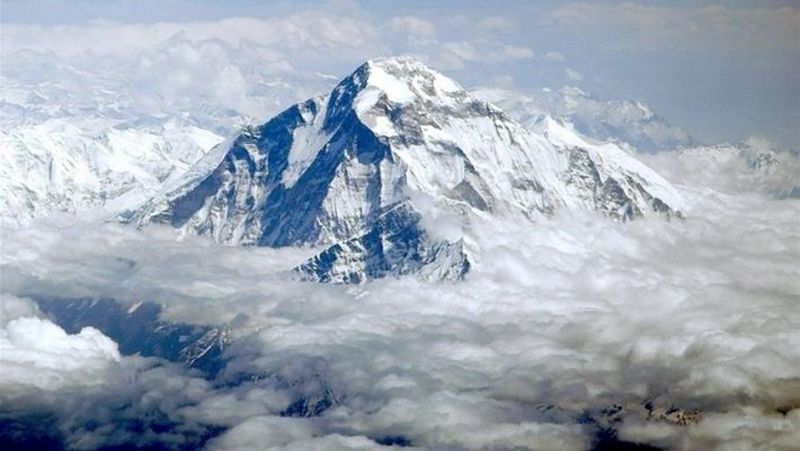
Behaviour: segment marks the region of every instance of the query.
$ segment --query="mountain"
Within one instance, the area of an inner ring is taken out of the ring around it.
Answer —
[[[159,121],[149,124],[122,125],[100,120],[84,123],[63,119],[48,119],[40,123],[0,130],[0,214],[4,224],[15,225],[59,211],[74,212],[96,207],[121,208],[128,202],[141,202],[148,189],[153,189],[170,177],[186,170],[223,138],[193,125],[171,120]]]
[[[536,220],[562,208],[595,210],[622,221],[655,214],[680,215],[685,208],[681,198],[669,183],[614,144],[591,145],[566,125],[548,117],[539,123],[536,133],[529,131],[491,104],[472,96],[454,81],[410,58],[383,58],[366,62],[327,94],[293,106],[259,127],[250,127],[209,153],[183,178],[167,184],[139,208],[125,213],[122,220],[142,226],[152,223],[166,223],[185,233],[207,236],[222,243],[267,246],[325,246],[323,251],[295,270],[307,279],[332,282],[358,282],[376,277],[414,273],[431,279],[460,279],[470,268],[468,221],[470,217],[502,217]],[[458,227],[444,226],[448,217],[460,218]]]
[[[576,87],[567,86],[558,90],[544,89],[528,94],[522,94],[503,89],[485,88],[473,90],[474,94],[498,105],[526,126],[530,126],[541,120],[545,116],[555,116],[573,124],[578,132],[593,139],[604,141],[609,140],[621,141],[634,146],[637,150],[648,153],[696,145],[698,144],[688,133],[659,116],[644,102],[625,100],[602,100],[583,91]]]

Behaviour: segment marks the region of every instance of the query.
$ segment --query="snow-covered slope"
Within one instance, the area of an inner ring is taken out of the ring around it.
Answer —
[[[599,140],[613,140],[620,141],[633,145],[638,151],[651,152],[695,145],[694,139],[683,130],[671,124],[653,112],[651,108],[643,102],[626,100],[601,100],[575,87],[568,86],[557,90],[544,89],[527,94],[522,94],[502,89],[484,88],[472,90],[474,94],[498,105],[526,126],[531,126],[548,115],[560,118],[573,124],[581,134]]]
[[[102,120],[87,124],[65,120],[52,119],[33,125],[27,125],[0,131],[0,209],[3,222],[14,225],[58,211],[73,212],[95,207],[121,208],[128,202],[140,202],[147,192],[171,176],[184,171],[221,140],[216,134],[191,125],[171,121],[135,127],[115,127]]]
[[[667,181],[613,144],[592,145],[565,125],[546,117],[534,134],[492,105],[469,94],[454,81],[409,58],[370,60],[341,82],[330,94],[297,104],[261,126],[248,129],[204,158],[183,181],[165,185],[163,190],[137,210],[125,214],[124,219],[142,226],[152,222],[168,223],[186,233],[209,236],[224,243],[270,246],[323,245],[331,247],[297,270],[314,280],[349,282],[390,274],[422,273],[438,278],[460,278],[469,267],[467,226],[445,227],[437,217],[451,215],[467,222],[470,216],[499,216],[532,220],[561,208],[595,210],[622,220],[654,214],[681,214],[684,202]]]

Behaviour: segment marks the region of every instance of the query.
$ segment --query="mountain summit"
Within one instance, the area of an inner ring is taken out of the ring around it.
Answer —
[[[247,129],[209,153],[181,180],[169,184],[137,210],[126,214],[125,220],[141,226],[153,222],[170,224],[182,232],[207,236],[224,243],[266,246],[324,245],[328,248],[295,270],[311,280],[353,283],[388,275],[414,273],[437,279],[459,279],[471,266],[462,237],[442,235],[429,227],[441,213],[455,216],[484,215],[535,218],[562,208],[595,210],[622,221],[653,214],[680,215],[682,200],[668,182],[613,144],[592,145],[563,124],[549,118],[535,133],[525,129],[494,106],[470,95],[456,82],[410,58],[380,58],[363,64],[328,94],[297,104],[260,126]]]

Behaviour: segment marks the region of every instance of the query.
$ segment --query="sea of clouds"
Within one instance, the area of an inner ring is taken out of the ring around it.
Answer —
[[[475,267],[462,283],[429,283],[410,278],[380,280],[359,286],[338,286],[290,281],[286,273],[314,250],[231,248],[191,237],[178,242],[171,230],[154,227],[142,231],[112,223],[91,223],[67,216],[44,220],[25,228],[2,231],[0,323],[0,419],[5,424],[33,424],[72,447],[83,449],[126,444],[223,449],[372,449],[393,443],[432,449],[588,449],[605,429],[615,430],[619,440],[675,449],[791,449],[800,439],[800,199],[776,195],[775,181],[741,175],[749,166],[709,168],[702,155],[659,155],[648,161],[675,181],[692,206],[683,220],[650,219],[621,224],[594,215],[562,214],[529,223],[477,219],[468,227],[478,250]],[[163,304],[162,318],[173,322],[228,327],[233,340],[225,352],[226,368],[213,379],[179,365],[154,358],[120,354],[114,341],[91,327],[70,336],[39,310],[31,299],[39,296],[70,298],[110,298],[131,305],[143,300]],[[334,404],[319,417],[281,416],[295,400],[323,398]],[[787,155],[779,180],[792,184],[799,180]]]

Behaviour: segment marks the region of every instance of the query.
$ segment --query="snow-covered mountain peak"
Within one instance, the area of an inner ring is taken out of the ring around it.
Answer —
[[[455,81],[428,67],[420,61],[409,57],[388,57],[369,60],[362,66],[367,88],[375,88],[385,93],[390,101],[401,103],[411,102],[418,99],[426,100],[437,99],[443,99],[464,93],[464,89]],[[362,72],[360,68],[356,73],[360,78]]]
[[[166,222],[186,233],[206,235],[224,243],[268,246],[325,245],[329,248],[297,269],[314,280],[348,282],[412,272],[449,278],[460,278],[468,269],[469,218],[475,216],[505,218],[540,218],[562,208],[596,210],[621,221],[654,214],[680,214],[684,203],[667,182],[615,145],[595,146],[564,125],[549,119],[543,123],[544,129],[528,130],[487,102],[472,96],[450,79],[410,58],[383,58],[366,62],[328,93],[293,106],[258,127],[249,128],[200,161],[182,183],[173,184],[125,218],[134,223]],[[463,218],[462,233],[441,237],[435,218],[446,216]]]

